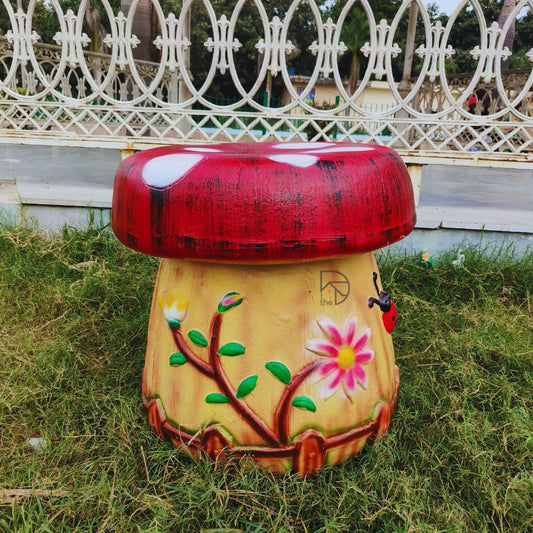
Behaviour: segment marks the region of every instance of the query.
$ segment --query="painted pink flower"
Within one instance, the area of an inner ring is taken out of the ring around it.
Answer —
[[[235,292],[230,292],[224,296],[221,300],[218,305],[218,313],[222,313],[228,310],[241,304],[243,300],[239,293]]]
[[[326,338],[310,341],[307,346],[309,350],[318,355],[324,357],[324,361],[318,371],[324,379],[325,385],[324,392],[326,397],[332,396],[340,385],[349,399],[358,387],[367,389],[368,385],[367,373],[363,365],[368,363],[374,358],[374,351],[368,343],[371,332],[369,328],[358,334],[356,330],[357,320],[353,317],[346,321],[342,330],[333,322],[325,319],[317,322]]]

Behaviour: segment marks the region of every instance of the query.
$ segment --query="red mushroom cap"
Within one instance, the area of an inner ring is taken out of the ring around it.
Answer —
[[[118,168],[115,179],[112,212],[112,227],[118,239],[128,247],[154,256],[243,263],[306,260],[369,252],[400,240],[413,230],[416,218],[412,186],[405,164],[395,152],[382,146],[363,144],[325,143],[232,143],[213,145],[186,145],[157,148],[138,153],[124,160]]]

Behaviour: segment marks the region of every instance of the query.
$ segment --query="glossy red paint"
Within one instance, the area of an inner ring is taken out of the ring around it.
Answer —
[[[386,330],[389,334],[393,332],[395,328],[396,324],[397,316],[397,312],[396,307],[393,301],[391,301],[391,307],[389,311],[383,313],[383,320],[384,326]]]
[[[122,162],[116,173],[113,198],[112,227],[118,239],[127,246],[144,253],[157,256],[241,263],[266,262],[272,263],[340,256],[371,251],[400,240],[413,230],[416,218],[412,186],[405,164],[394,151],[381,146],[347,143],[228,143],[207,145],[185,145],[157,148],[137,153]]]

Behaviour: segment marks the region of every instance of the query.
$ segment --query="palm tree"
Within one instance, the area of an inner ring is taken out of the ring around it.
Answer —
[[[89,37],[91,38],[91,47],[93,52],[100,52],[102,47],[102,43],[107,33],[102,23],[101,4],[98,0],[89,0],[89,4],[87,7],[85,14],[85,23]]]
[[[344,24],[343,29],[344,41],[348,49],[351,53],[351,59],[349,72],[348,85],[347,89],[350,96],[354,94],[360,82],[361,58],[360,60],[361,49],[368,40],[369,32],[369,23],[366,13],[360,9],[355,9],[349,21]]]
[[[399,87],[406,95],[410,87],[410,82],[409,80],[411,76],[415,40],[416,26],[418,11],[418,5],[414,2],[412,2],[409,8],[409,14],[407,34],[405,53],[404,60],[402,79]]]
[[[501,29],[504,26],[509,17],[516,6],[516,0],[504,0],[503,4],[502,9],[498,18],[498,24]],[[507,47],[511,52],[513,46],[515,31],[515,21],[514,19],[506,35],[503,43],[503,47]],[[505,69],[508,65],[509,60],[508,58],[502,61],[502,68]]]
[[[132,32],[141,41],[133,51],[133,55],[135,59],[150,61],[158,61],[160,58],[160,53],[153,44],[154,39],[160,34],[160,25],[154,8],[150,0],[141,0],[138,5],[135,13],[132,28]],[[134,0],[121,0],[121,10],[126,16]]]

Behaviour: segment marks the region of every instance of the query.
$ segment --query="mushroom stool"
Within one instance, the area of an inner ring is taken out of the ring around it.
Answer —
[[[391,334],[397,316],[391,296],[382,289],[373,251],[406,237],[415,225],[415,209],[411,181],[405,166],[396,152],[380,146],[346,143],[232,143],[163,147],[140,152],[124,160],[116,172],[111,223],[118,239],[130,248],[162,258],[151,308],[142,391],[150,422],[159,436],[194,454],[204,451],[215,460],[229,455],[250,457],[272,471],[310,473],[323,465],[339,463],[360,451],[366,440],[381,436],[387,430],[397,395],[400,374],[395,366]]]

